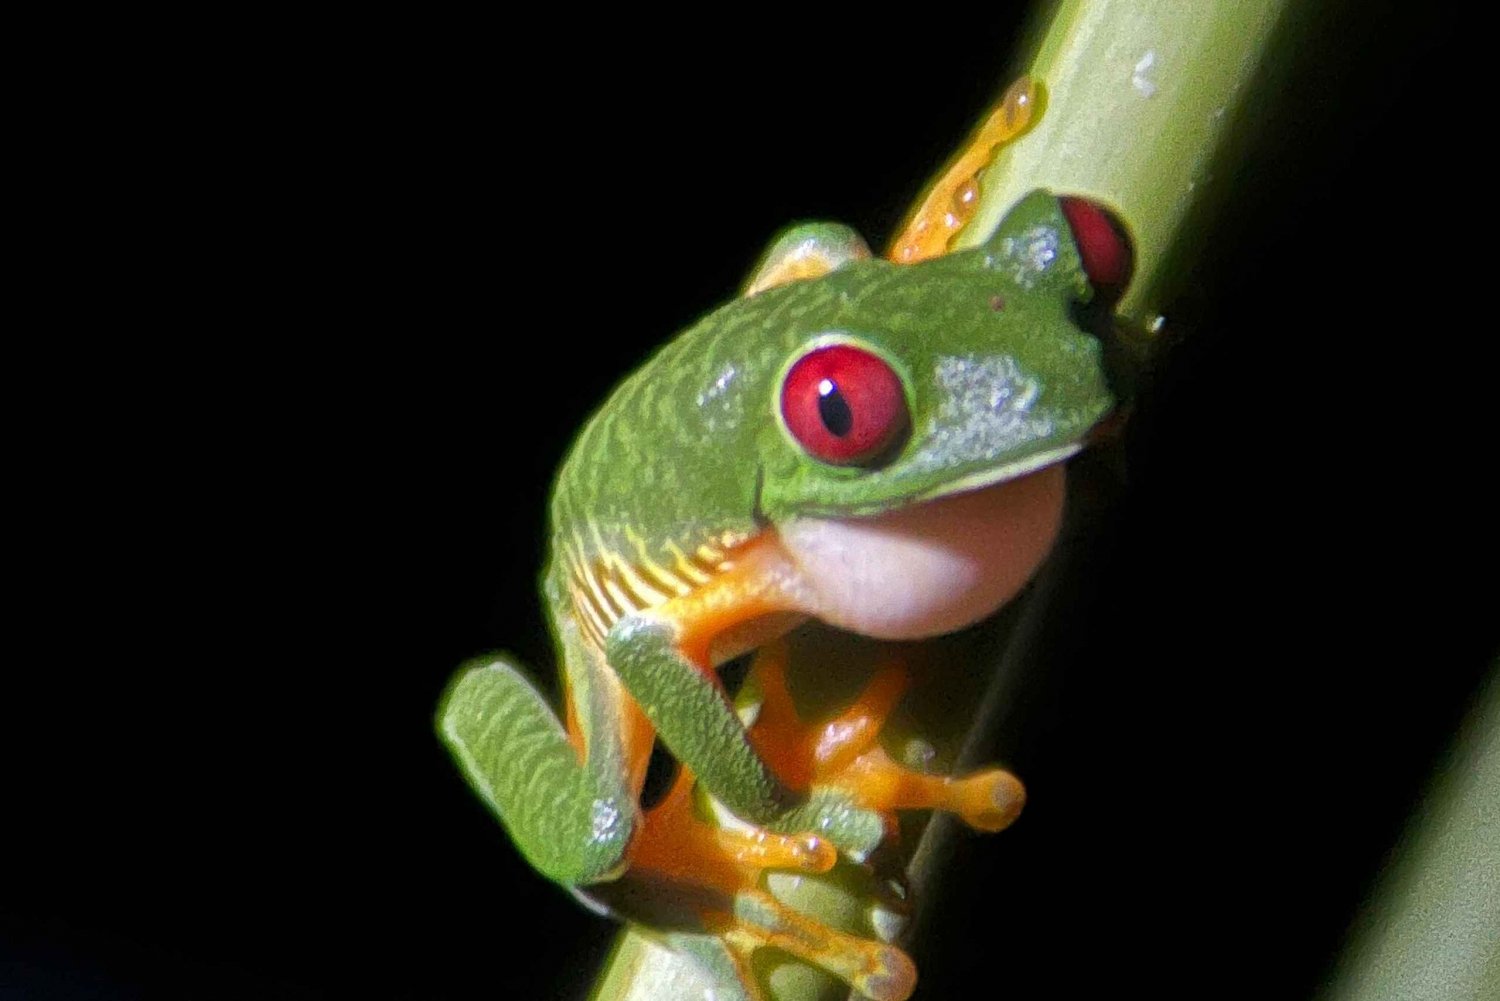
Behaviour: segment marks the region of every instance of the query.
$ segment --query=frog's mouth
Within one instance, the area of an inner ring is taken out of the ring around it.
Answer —
[[[1083,444],[1074,442],[1033,454],[1012,463],[984,468],[939,481],[894,497],[886,496],[865,500],[851,499],[847,502],[825,503],[810,502],[794,505],[790,517],[841,518],[870,518],[885,515],[891,512],[993,487],[1017,480],[1064,461],[1081,451]]]
[[[980,620],[1011,599],[1028,582],[1051,549],[1061,525],[1065,491],[1065,471],[1056,461],[1025,474],[953,488],[922,503],[910,503],[883,513],[857,517],[797,516],[776,527],[780,543],[797,567],[815,616],[823,621],[864,635],[888,639],[918,639],[950,632]]]
[[[908,503],[922,503],[998,485],[1027,476],[1042,469],[1065,461],[1082,450],[1083,444],[1075,442],[1034,454],[1016,462],[999,467],[974,472],[937,485],[929,490],[914,494]]]

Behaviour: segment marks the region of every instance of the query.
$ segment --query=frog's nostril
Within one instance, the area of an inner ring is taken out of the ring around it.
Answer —
[[[1060,196],[1059,203],[1071,229],[1089,280],[1101,293],[1110,298],[1117,298],[1129,282],[1133,268],[1133,252],[1127,231],[1115,214],[1094,201],[1076,196]]]

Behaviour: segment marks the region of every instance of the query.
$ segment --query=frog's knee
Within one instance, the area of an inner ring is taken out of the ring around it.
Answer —
[[[835,270],[852,261],[868,259],[873,255],[864,239],[850,227],[836,223],[821,222],[799,224],[782,232],[765,251],[746,283],[742,295],[752,296],[767,289],[793,282],[818,278]]]

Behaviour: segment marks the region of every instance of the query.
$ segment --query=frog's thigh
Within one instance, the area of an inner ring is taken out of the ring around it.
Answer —
[[[617,872],[634,829],[636,812],[621,772],[584,763],[544,698],[512,664],[499,655],[465,665],[448,691],[439,714],[440,732],[476,792],[496,813],[528,861],[543,874],[564,885],[581,885],[612,877]]]

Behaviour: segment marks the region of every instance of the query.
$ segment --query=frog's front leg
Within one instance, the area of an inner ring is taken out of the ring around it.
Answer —
[[[806,613],[797,569],[770,533],[747,543],[731,554],[715,577],[689,593],[649,609],[626,615],[611,629],[606,642],[606,659],[671,750],[731,812],[750,823],[767,824],[789,813],[803,798],[784,784],[755,749],[715,673],[715,646],[723,653],[723,639],[761,622],[773,622],[775,632],[785,628],[787,614]]]
[[[830,841],[858,855],[872,849],[884,833],[880,820],[842,793],[820,794],[788,785],[757,751],[713,670],[716,663],[816,610],[798,567],[771,532],[733,551],[714,578],[688,594],[624,617],[611,629],[606,644],[606,659],[683,766],[671,793],[646,816],[630,852],[630,884],[604,889],[600,896],[639,915],[642,885],[658,885],[649,904],[672,909],[663,925],[692,910],[704,929],[716,934],[743,965],[757,948],[778,947],[836,975],[875,1001],[902,1001],[914,990],[915,970],[908,956],[891,946],[836,931],[781,904],[759,885],[762,871],[777,868],[825,872],[836,859]],[[690,791],[696,781],[753,829],[729,831],[697,817]]]
[[[439,713],[439,731],[475,792],[495,811],[528,861],[541,873],[564,886],[578,886],[615,878],[625,865],[625,854],[639,823],[622,735],[624,706],[609,704],[601,685],[581,686],[570,695],[569,721],[578,719],[573,699],[584,699],[593,723],[585,751],[576,727],[567,732],[535,686],[502,654],[466,664],[448,690]]]

